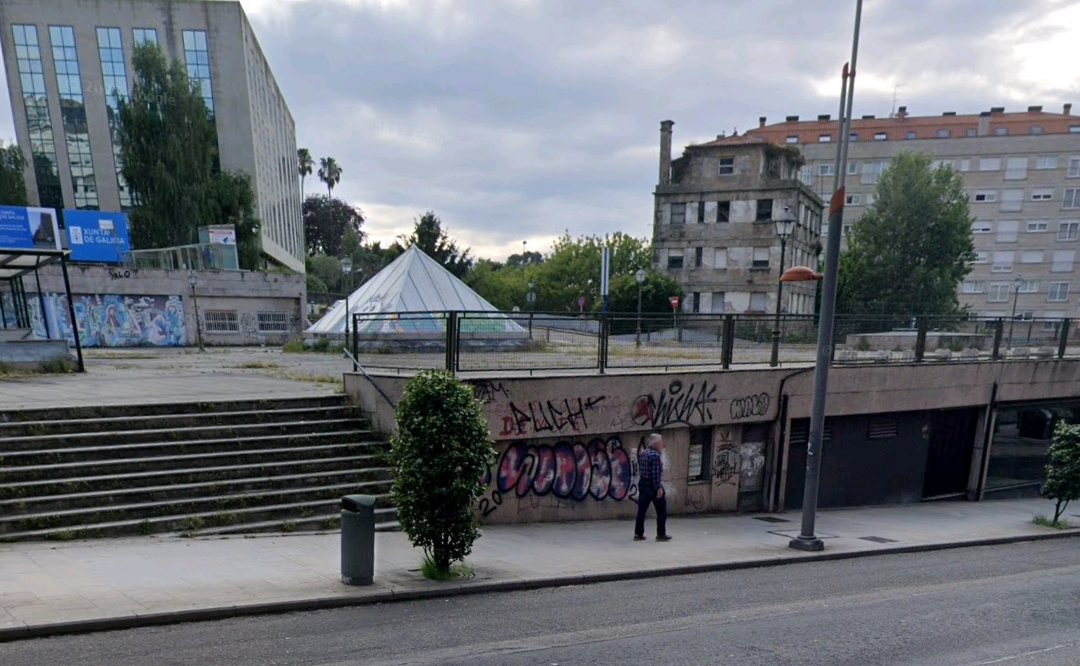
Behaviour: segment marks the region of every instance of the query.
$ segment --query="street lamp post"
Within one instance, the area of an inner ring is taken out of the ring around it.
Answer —
[[[1014,299],[1010,321],[1008,341],[1008,348],[1012,350],[1013,340],[1014,325],[1016,318],[1016,314],[1018,303],[1019,290],[1024,282],[1022,276],[1018,275],[1014,278]]]
[[[536,293],[535,292],[535,282],[531,279],[527,282],[528,290],[526,297],[530,312],[529,321],[529,331],[530,339],[532,338],[533,324],[533,317],[535,310]]]
[[[777,291],[770,362],[770,366],[774,367],[778,366],[781,318],[781,309],[783,289],[783,276],[786,253],[786,242],[793,232],[797,224],[797,219],[789,207],[785,207],[781,216],[774,221],[776,231],[781,243],[781,251],[778,275]]]
[[[635,273],[635,277],[638,284],[637,314],[636,329],[636,339],[635,344],[638,349],[641,345],[641,328],[642,306],[642,298],[643,284],[647,275],[645,269],[640,269]]]
[[[198,345],[200,351],[205,351],[201,331],[201,324],[196,292],[197,276],[193,270],[189,272],[188,280],[191,287],[196,324]]]
[[[349,332],[350,328],[349,315],[349,302],[351,283],[351,276],[353,265],[351,257],[346,256],[340,261],[342,271],[346,279],[345,290],[346,294],[345,303],[345,321],[344,336],[346,349],[349,343]]]

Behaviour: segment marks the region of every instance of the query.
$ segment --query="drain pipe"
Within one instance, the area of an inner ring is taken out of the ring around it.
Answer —
[[[774,513],[780,510],[780,496],[784,478],[784,461],[788,452],[787,447],[787,418],[789,402],[789,397],[783,393],[786,382],[790,379],[814,371],[815,367],[807,367],[787,374],[780,380],[777,393],[779,404],[776,417],[773,422],[777,424],[777,435],[774,460],[774,469],[770,470],[770,482],[773,486],[769,492],[769,511]]]

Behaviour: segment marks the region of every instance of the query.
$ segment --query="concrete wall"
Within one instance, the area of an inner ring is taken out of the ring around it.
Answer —
[[[483,406],[498,453],[480,509],[487,522],[521,522],[622,517],[633,515],[636,486],[636,454],[643,437],[658,430],[667,441],[665,476],[671,513],[736,510],[747,492],[761,493],[767,506],[779,494],[788,473],[777,433],[790,433],[790,420],[809,418],[814,368],[803,368],[588,376],[468,378]],[[962,407],[987,407],[996,385],[998,401],[1026,401],[1080,396],[1080,361],[1060,360],[832,368],[827,413],[831,416],[920,412]],[[362,375],[345,375],[346,389],[373,418],[376,428],[393,430],[393,410]],[[688,473],[691,439],[697,428],[711,428],[709,479],[691,480]],[[374,381],[394,401],[400,396],[407,376],[371,374]]]

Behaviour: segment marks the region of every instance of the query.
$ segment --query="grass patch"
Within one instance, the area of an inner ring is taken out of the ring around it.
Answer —
[[[309,345],[302,340],[298,339],[289,341],[284,344],[282,348],[284,352],[299,353],[318,353],[341,354],[345,348],[345,341],[339,341],[323,338],[315,341]]]
[[[421,572],[423,576],[429,579],[439,581],[453,581],[474,576],[474,570],[469,566],[463,563],[452,564],[448,571],[440,571],[433,560],[426,555],[421,565]]]
[[[281,367],[279,364],[267,361],[248,361],[236,367],[243,369],[276,369]]]
[[[1062,519],[1055,521],[1043,515],[1036,515],[1032,522],[1037,525],[1050,528],[1062,530],[1065,529],[1070,529],[1072,526],[1066,521]]]
[[[297,528],[296,523],[293,521],[287,520],[282,522],[281,528],[282,532],[287,533],[294,532]]]

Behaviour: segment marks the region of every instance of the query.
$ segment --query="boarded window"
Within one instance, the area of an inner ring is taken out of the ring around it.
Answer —
[[[868,439],[889,439],[897,437],[899,424],[898,419],[895,415],[879,415],[870,418],[868,429]]]
[[[258,318],[258,328],[259,332],[270,333],[283,333],[289,331],[289,316],[287,312],[281,311],[276,311],[272,312],[259,312],[257,316]]]
[[[712,443],[713,428],[691,428],[688,465],[688,480],[692,482],[697,481],[709,481],[711,477]]]
[[[207,310],[203,312],[204,322],[204,329],[209,333],[234,333],[239,332],[238,316],[236,311],[229,311]]]

